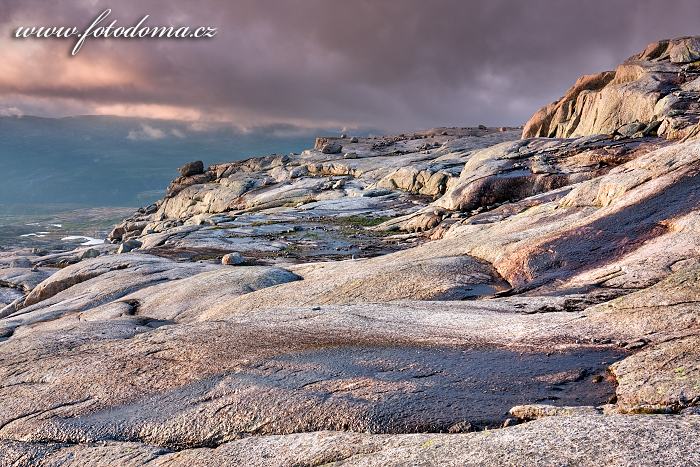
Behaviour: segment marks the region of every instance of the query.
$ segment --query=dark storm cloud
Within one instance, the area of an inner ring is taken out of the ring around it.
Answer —
[[[245,126],[272,123],[290,123],[300,125],[346,125],[393,129],[466,124],[519,124],[542,105],[560,96],[579,75],[611,68],[655,39],[700,34],[700,2],[625,0],[588,1],[544,0],[434,1],[416,0],[180,1],[79,1],[0,0],[0,22],[6,31],[0,35],[0,103],[46,113],[93,112],[226,120]],[[10,31],[18,25],[83,25],[109,5],[121,24],[132,24],[144,14],[151,14],[150,24],[212,25],[220,28],[216,38],[208,41],[156,41],[90,40],[77,57],[69,57],[70,41],[21,41],[9,39]]]

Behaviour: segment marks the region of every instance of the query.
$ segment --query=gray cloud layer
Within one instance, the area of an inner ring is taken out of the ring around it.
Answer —
[[[273,123],[322,126],[341,125],[394,129],[466,124],[520,124],[542,105],[560,96],[579,75],[611,68],[655,39],[700,34],[700,1],[597,0],[460,0],[280,0],[120,1],[82,0],[46,2],[42,0],[0,0],[0,24],[7,32],[0,34],[0,102],[27,111],[52,114],[89,112],[172,116],[185,118],[229,120],[243,126]],[[130,24],[145,14],[151,14],[150,24],[214,25],[220,29],[216,38],[208,41],[90,41],[77,57],[69,57],[70,41],[21,41],[8,38],[16,25],[83,25],[109,5],[121,24]]]

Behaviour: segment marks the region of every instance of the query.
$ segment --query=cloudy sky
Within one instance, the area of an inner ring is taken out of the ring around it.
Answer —
[[[357,0],[110,0],[0,0],[0,114],[67,115],[102,114],[226,122],[245,128],[280,123],[308,127],[366,127],[393,130],[449,125],[520,125],[540,106],[559,97],[579,75],[611,68],[655,39],[700,34],[700,2],[696,0]],[[85,26],[108,6],[114,9],[111,18],[128,27],[149,13],[148,25],[217,26],[218,36],[209,40],[89,40],[77,56],[69,56],[75,40],[19,40],[11,37],[17,26]]]

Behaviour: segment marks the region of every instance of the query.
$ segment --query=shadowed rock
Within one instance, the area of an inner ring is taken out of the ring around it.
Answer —
[[[191,162],[184,165],[178,169],[179,173],[184,177],[188,177],[204,173],[204,166],[202,161],[194,161],[196,162]]]

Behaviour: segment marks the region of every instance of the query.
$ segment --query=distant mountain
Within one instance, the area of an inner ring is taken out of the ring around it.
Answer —
[[[159,198],[170,180],[177,176],[176,168],[185,162],[200,159],[209,164],[267,154],[297,152],[312,146],[317,130],[301,130],[295,127],[273,126],[243,132],[231,126],[193,124],[186,122],[100,116],[54,118],[27,117],[0,117],[0,167],[3,173],[0,188],[0,213],[52,210],[63,207],[126,206],[141,206]]]

